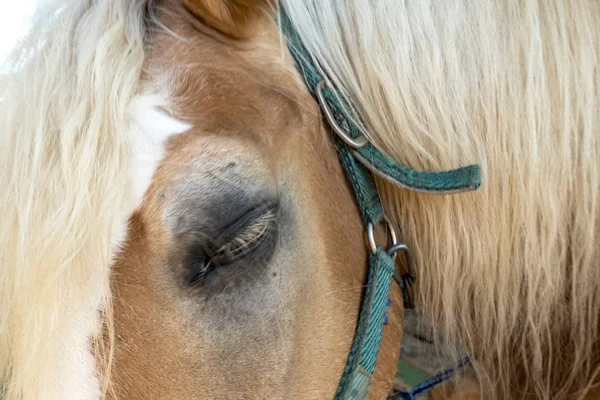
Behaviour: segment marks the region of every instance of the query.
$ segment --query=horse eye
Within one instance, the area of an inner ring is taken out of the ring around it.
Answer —
[[[272,238],[276,228],[278,210],[276,206],[264,206],[251,210],[216,236],[211,246],[203,246],[202,251],[192,252],[188,260],[188,267],[191,272],[191,277],[186,280],[186,286],[194,286],[206,281],[216,269],[231,266],[236,264],[257,262],[265,258],[265,254],[261,254],[262,248],[271,246],[263,246],[268,242],[273,242]]]
[[[252,222],[232,240],[220,247],[212,256],[211,261],[216,265],[224,265],[231,261],[252,253],[254,249],[258,248],[268,235],[273,228],[277,216],[276,209],[270,208],[263,214],[259,216],[256,220]]]

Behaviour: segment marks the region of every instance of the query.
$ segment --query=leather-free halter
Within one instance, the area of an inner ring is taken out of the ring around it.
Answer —
[[[333,138],[342,165],[354,191],[363,222],[368,232],[372,232],[374,227],[385,221],[392,234],[392,246],[386,250],[374,242],[373,234],[369,234],[368,278],[354,338],[345,368],[335,395],[335,400],[366,399],[372,380],[383,332],[392,278],[395,277],[403,291],[405,306],[411,306],[412,302],[408,293],[408,285],[415,276],[395,276],[395,258],[398,250],[406,251],[409,258],[409,270],[413,269],[407,245],[397,243],[392,227],[385,217],[383,206],[372,175],[376,174],[400,187],[421,192],[436,193],[451,193],[476,190],[481,186],[480,166],[472,165],[444,172],[419,172],[400,165],[384,154],[366,139],[357,123],[356,115],[347,115],[347,111],[352,109],[342,93],[329,86],[327,78],[311,55],[306,49],[285,12],[281,10],[279,18],[280,26],[292,54],[311,94],[316,98],[329,125],[336,134]],[[391,398],[414,398],[416,388],[420,394],[450,376],[452,372],[444,371],[444,375],[438,375],[408,392],[394,394]]]

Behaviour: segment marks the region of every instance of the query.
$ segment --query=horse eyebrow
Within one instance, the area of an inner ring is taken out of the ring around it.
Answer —
[[[172,193],[173,197],[165,210],[165,217],[173,235],[180,238],[187,236],[197,237],[212,232],[217,232],[230,240],[250,223],[268,212],[278,208],[279,200],[277,193],[261,180],[251,180],[236,172],[234,162],[229,162],[219,168],[219,176],[209,180],[189,179],[189,175]]]

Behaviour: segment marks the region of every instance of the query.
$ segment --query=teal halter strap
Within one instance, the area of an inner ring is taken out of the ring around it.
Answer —
[[[281,10],[281,28],[286,37],[288,46],[304,78],[306,84],[311,92],[319,101],[322,108],[338,137],[353,142],[359,146],[350,146],[344,141],[345,148],[371,171],[387,179],[398,186],[415,191],[434,193],[452,193],[479,189],[481,181],[480,165],[470,165],[452,170],[437,172],[422,172],[412,170],[393,161],[365,139],[361,132],[361,128],[355,123],[356,118],[348,118],[343,111],[351,109],[350,105],[345,99],[344,94],[325,85],[326,79],[321,70],[310,54],[305,48],[284,11]],[[341,128],[343,134],[338,133]]]
[[[293,56],[311,93],[318,100],[331,128],[338,134],[333,137],[341,163],[354,190],[364,226],[370,231],[381,222],[387,223],[382,204],[372,174],[374,173],[387,179],[398,186],[413,190],[434,193],[450,193],[477,189],[481,186],[480,169],[478,165],[472,165],[445,172],[418,172],[397,164],[377,149],[362,136],[361,129],[343,111],[349,109],[342,94],[325,85],[325,78],[293,28],[285,12],[281,10],[281,28]],[[389,291],[395,271],[395,253],[402,245],[396,244],[393,233],[392,249],[389,253],[374,242],[371,235],[369,241],[368,278],[355,335],[344,371],[335,395],[335,400],[357,400],[366,398],[369,390],[375,368],[385,322]],[[405,304],[407,296],[404,292]]]

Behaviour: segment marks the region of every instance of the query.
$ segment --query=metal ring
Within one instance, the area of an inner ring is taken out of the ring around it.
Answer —
[[[367,225],[367,232],[368,242],[370,249],[373,254],[376,254],[377,250],[377,245],[375,241],[374,234],[374,226],[370,221]],[[398,245],[396,233],[394,229],[387,218],[385,216],[382,221],[386,224],[392,240],[392,244],[390,248],[394,248]],[[391,258],[395,259],[396,255],[395,253]]]
[[[408,273],[414,281],[416,278],[416,273],[412,256],[410,249],[406,244],[402,243],[398,243],[392,245],[387,251],[389,255],[395,258],[399,250],[403,250],[406,256],[407,263],[408,269]]]
[[[325,85],[325,81],[321,80],[318,84],[316,88],[316,93],[318,101],[325,116],[329,124],[333,130],[345,143],[354,148],[359,148],[365,146],[368,142],[367,138],[363,136],[360,136],[356,138],[352,138],[348,136],[344,130],[338,125],[331,111],[323,94],[323,90]]]

